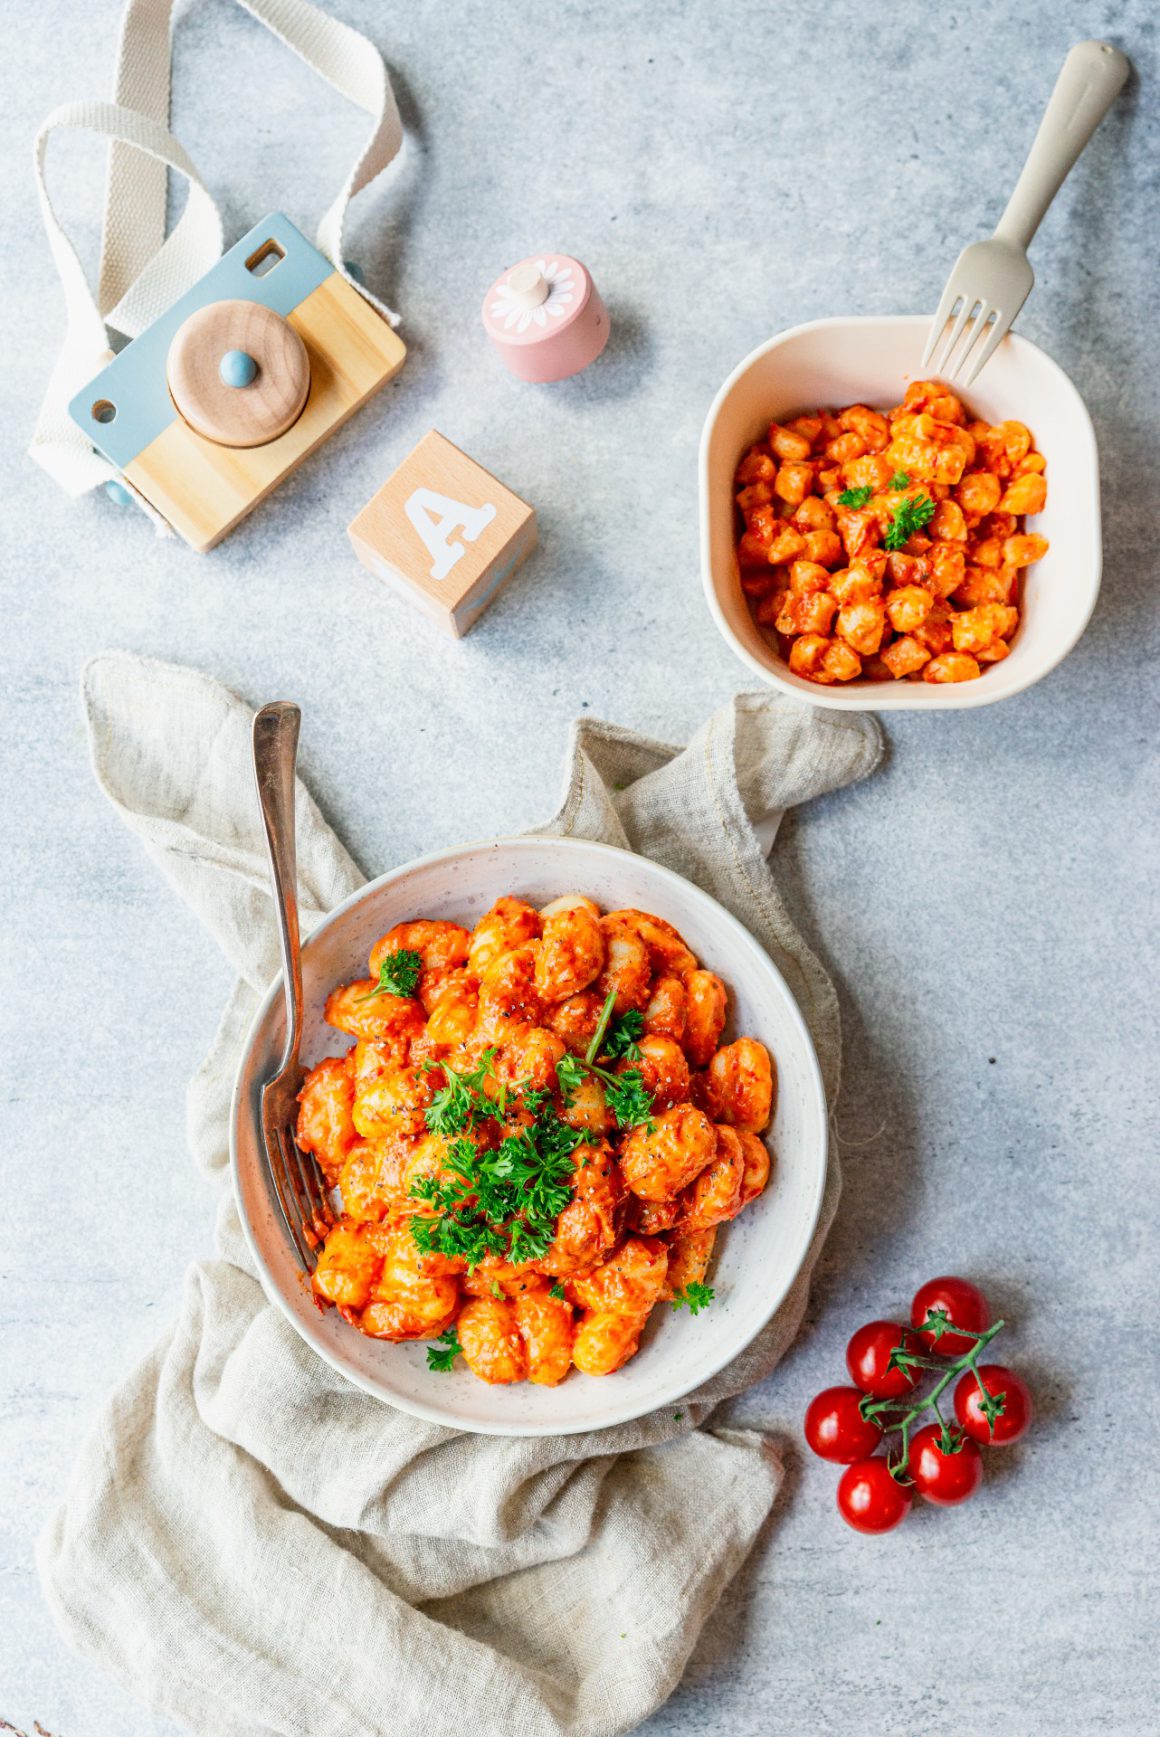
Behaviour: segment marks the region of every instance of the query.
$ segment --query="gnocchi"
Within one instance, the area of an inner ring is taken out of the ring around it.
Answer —
[[[1045,463],[1023,423],[973,421],[958,396],[934,380],[911,382],[901,403],[885,415],[862,404],[778,422],[742,456],[736,475],[737,537],[740,583],[756,623],[794,673],[823,686],[857,680],[948,682],[974,680],[1008,655],[1020,621],[1022,573],[1048,551],[1047,539],[1022,529],[1021,519],[1042,512],[1046,499]]]
[[[421,919],[397,925],[371,949],[367,978],[336,986],[326,1002],[326,1019],[351,1047],[309,1069],[300,1093],[297,1138],[318,1162],[337,1208],[310,1282],[317,1302],[372,1338],[426,1342],[432,1369],[449,1369],[457,1356],[485,1383],[557,1385],[573,1370],[592,1376],[614,1373],[636,1353],[651,1312],[662,1300],[703,1306],[713,1295],[704,1282],[719,1230],[764,1191],[772,1164],[764,1138],[775,1104],[776,1068],[764,1045],[747,1035],[725,1043],[729,992],[668,922],[634,908],[604,912],[584,894],[566,894],[540,908],[517,896],[504,897],[473,926]],[[796,492],[806,435],[781,440],[782,488]],[[884,431],[868,412],[833,437],[877,442]],[[827,503],[812,495],[802,524],[823,532]],[[985,603],[971,611],[972,645],[998,605]],[[945,657],[965,655],[948,639]]]

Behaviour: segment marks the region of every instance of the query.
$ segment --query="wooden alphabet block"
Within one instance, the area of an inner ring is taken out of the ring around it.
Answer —
[[[435,430],[425,436],[349,525],[349,535],[360,562],[454,637],[463,637],[537,543],[535,510]]]

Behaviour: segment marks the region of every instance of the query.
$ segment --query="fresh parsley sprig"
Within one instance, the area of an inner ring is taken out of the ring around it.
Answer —
[[[640,1052],[635,1040],[643,1031],[643,1016],[630,1011],[613,1023],[612,1016],[617,991],[611,990],[607,996],[591,1041],[583,1058],[568,1053],[557,1065],[556,1074],[566,1106],[570,1105],[586,1073],[595,1077],[603,1084],[606,1103],[621,1131],[644,1123],[652,1126],[653,1096],[647,1089],[639,1069],[629,1068],[619,1075],[598,1064],[596,1057],[601,1054],[639,1059]]]
[[[583,1082],[586,1070],[585,1063],[573,1054],[567,1053],[556,1066],[556,1075],[566,1107],[570,1107],[576,1092]]]
[[[486,1090],[496,1050],[488,1049],[473,1069],[458,1072],[443,1062],[426,1061],[425,1070],[442,1074],[444,1080],[424,1114],[428,1128],[445,1139],[446,1147],[438,1174],[416,1177],[409,1194],[421,1209],[410,1217],[410,1233],[420,1251],[464,1260],[471,1271],[490,1255],[516,1264],[541,1258],[552,1244],[560,1215],[572,1200],[577,1147],[600,1144],[594,1133],[569,1126],[558,1113],[550,1091],[513,1087],[519,1108],[532,1118],[529,1125],[513,1129],[507,1118],[507,1087],[494,1096]],[[560,1092],[567,1106],[587,1073],[601,1079],[610,1110],[621,1129],[651,1122],[652,1099],[637,1068],[614,1074],[595,1060],[602,1052],[607,1059],[637,1059],[640,1053],[636,1040],[643,1032],[643,1016],[633,1011],[613,1022],[615,991],[608,995],[584,1059],[566,1054],[556,1069]],[[507,1130],[494,1146],[479,1136],[490,1120]]]
[[[624,1073],[610,1073],[607,1068],[599,1068],[594,1061],[582,1061],[576,1056],[564,1056],[564,1060],[556,1062],[556,1075],[565,1105],[570,1106],[586,1073],[592,1073],[604,1088],[604,1101],[616,1120],[616,1127],[638,1127],[645,1122],[653,1127],[653,1097],[637,1068],[626,1068]]]
[[[422,959],[418,953],[407,949],[402,949],[387,954],[380,964],[378,981],[373,989],[358,999],[365,1000],[387,993],[400,997],[407,998],[414,996],[422,970]]]
[[[919,494],[901,501],[894,511],[891,523],[887,529],[883,539],[886,550],[895,551],[903,549],[910,536],[920,531],[929,523],[935,512],[935,504],[927,495]]]
[[[638,1070],[629,1069],[620,1075],[605,1074],[602,1069],[599,1075],[605,1087],[605,1100],[621,1130],[645,1124],[652,1131],[653,1095],[648,1091]]]
[[[427,1349],[427,1363],[430,1370],[438,1372],[451,1372],[455,1359],[461,1352],[462,1348],[458,1339],[456,1326],[453,1324],[440,1335]]]
[[[516,1263],[543,1257],[555,1236],[557,1221],[572,1197],[575,1151],[578,1145],[594,1143],[594,1135],[567,1126],[555,1111],[547,1092],[524,1093],[521,1104],[534,1114],[531,1125],[506,1134],[495,1147],[483,1147],[466,1131],[449,1140],[439,1176],[419,1176],[411,1186],[411,1197],[428,1209],[410,1219],[411,1236],[422,1252],[464,1259],[471,1270],[489,1255]],[[440,1121],[456,1121],[462,1129],[493,1116],[497,1108],[481,1089],[490,1065],[489,1055],[473,1073],[454,1076],[455,1096],[439,1110]]]
[[[901,470],[894,473],[890,479],[888,487],[892,491],[900,491],[910,486],[910,477],[906,472]]]
[[[695,1316],[710,1305],[714,1299],[715,1293],[713,1288],[697,1281],[692,1281],[685,1287],[674,1292],[671,1302],[674,1308],[688,1307],[691,1315]]]
[[[852,488],[848,488],[838,495],[838,504],[853,509],[861,509],[872,498],[873,490],[869,485]]]
[[[604,1046],[604,1053],[615,1059],[639,1060],[641,1052],[637,1041],[644,1033],[644,1016],[639,1010],[630,1010],[611,1021]]]
[[[492,1065],[496,1052],[495,1048],[488,1048],[475,1069],[458,1073],[444,1062],[424,1061],[424,1072],[443,1072],[446,1084],[437,1090],[425,1112],[426,1125],[432,1132],[448,1136],[479,1126],[487,1119],[503,1121],[504,1107],[483,1090],[483,1081],[492,1075]]]

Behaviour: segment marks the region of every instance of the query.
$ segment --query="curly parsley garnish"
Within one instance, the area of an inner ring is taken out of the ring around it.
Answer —
[[[557,1066],[557,1075],[565,1105],[569,1108],[586,1072],[598,1079],[603,1087],[605,1101],[622,1131],[643,1123],[651,1123],[653,1100],[638,1070],[630,1069],[618,1075],[594,1064],[587,1064],[572,1056],[566,1056]]]
[[[610,1023],[604,1045],[604,1053],[615,1059],[639,1060],[641,1052],[637,1041],[644,1033],[644,1015],[638,1010],[629,1010],[618,1018],[613,1019]]]
[[[613,989],[606,999],[594,1033],[583,1059],[569,1053],[557,1064],[556,1073],[566,1107],[570,1104],[586,1073],[596,1077],[602,1084],[607,1105],[621,1131],[644,1123],[652,1126],[653,1095],[646,1089],[641,1071],[632,1067],[617,1075],[598,1063],[596,1057],[601,1054],[614,1058],[639,1059],[640,1052],[635,1040],[643,1031],[643,1015],[629,1011],[614,1022],[611,1015],[617,993]]]
[[[562,1284],[558,1281],[549,1286],[549,1295],[558,1300],[566,1301],[566,1293]]]
[[[671,1299],[674,1308],[688,1307],[691,1315],[695,1316],[711,1304],[715,1295],[713,1288],[697,1281],[692,1281],[684,1288],[676,1291]]]
[[[509,1088],[501,1087],[496,1097],[487,1092],[495,1050],[487,1050],[473,1070],[457,1072],[445,1062],[425,1061],[425,1069],[444,1077],[425,1113],[427,1127],[447,1142],[438,1174],[420,1176],[411,1184],[410,1195],[421,1209],[409,1218],[410,1233],[419,1251],[463,1260],[471,1271],[490,1255],[515,1264],[542,1258],[552,1244],[560,1215],[572,1200],[578,1146],[600,1146],[599,1138],[589,1130],[572,1128],[558,1113],[550,1091],[515,1087],[513,1102],[532,1122],[513,1131],[507,1117]],[[621,1129],[651,1122],[652,1099],[637,1068],[614,1074],[595,1060],[598,1053],[621,1060],[640,1055],[635,1039],[643,1032],[643,1017],[634,1011],[613,1022],[614,991],[607,998],[584,1059],[566,1054],[555,1071],[566,1106],[588,1073],[601,1080],[609,1107]],[[491,1119],[506,1130],[495,1146],[477,1140],[477,1131]],[[431,1368],[450,1368],[456,1348],[428,1354],[440,1359]],[[554,1285],[551,1294],[564,1298],[563,1287]],[[492,1295],[504,1294],[493,1284]]]
[[[427,1348],[427,1363],[430,1370],[438,1372],[451,1372],[455,1358],[462,1352],[455,1325],[447,1329]]]
[[[653,1096],[645,1086],[641,1074],[636,1069],[630,1069],[619,1075],[602,1075],[605,1085],[605,1100],[621,1130],[641,1125],[652,1127]]]
[[[838,504],[848,508],[861,509],[871,498],[874,490],[869,486],[845,489],[838,497]]]
[[[484,1053],[478,1066],[473,1070],[459,1074],[445,1063],[426,1060],[423,1071],[444,1073],[446,1084],[436,1092],[425,1113],[426,1124],[432,1132],[449,1136],[480,1125],[486,1119],[503,1120],[503,1107],[483,1091],[483,1081],[492,1074],[492,1063],[497,1050],[490,1048]]]
[[[896,471],[890,479],[888,487],[892,491],[900,491],[908,487],[911,479],[907,473],[903,471]]]
[[[929,523],[935,512],[935,503],[927,496],[920,494],[902,501],[895,509],[891,524],[887,529],[883,540],[886,550],[897,551],[903,549],[910,536],[920,531]]]
[[[464,1259],[471,1270],[489,1255],[515,1263],[541,1258],[554,1239],[558,1218],[572,1198],[575,1147],[595,1139],[587,1131],[575,1130],[560,1120],[546,1093],[527,1093],[521,1102],[535,1115],[531,1126],[506,1134],[495,1148],[480,1148],[467,1132],[449,1140],[439,1176],[421,1176],[411,1185],[411,1197],[429,1210],[410,1219],[410,1233],[420,1251]],[[491,1062],[486,1057],[487,1067],[454,1077],[456,1100],[439,1114],[441,1120],[455,1119],[462,1128],[495,1114],[496,1108],[480,1089]]]
[[[570,1053],[564,1056],[556,1067],[556,1073],[562,1095],[566,1106],[570,1106],[573,1098],[585,1078],[585,1065],[581,1059]]]
[[[378,982],[368,994],[359,999],[365,1000],[387,993],[407,999],[415,994],[422,969],[422,958],[417,952],[402,949],[388,954],[380,964]]]

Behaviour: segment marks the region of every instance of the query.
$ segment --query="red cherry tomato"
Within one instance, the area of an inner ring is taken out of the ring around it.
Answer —
[[[942,1428],[937,1424],[930,1424],[919,1430],[911,1439],[909,1469],[916,1491],[930,1502],[942,1506],[953,1506],[970,1498],[981,1484],[983,1476],[982,1456],[976,1442],[959,1437],[955,1451],[949,1452],[942,1447]]]
[[[1003,1408],[992,1425],[988,1423],[983,1407],[979,1385],[973,1373],[965,1374],[955,1388],[954,1407],[957,1420],[966,1434],[983,1445],[1004,1446],[1014,1443],[1026,1433],[1032,1418],[1032,1404],[1029,1390],[1020,1376],[1007,1367],[998,1365],[979,1365],[979,1373],[988,1394],[994,1397],[1002,1396]]]
[[[990,1309],[985,1294],[968,1281],[954,1276],[944,1276],[927,1282],[915,1294],[911,1307],[911,1326],[920,1330],[931,1312],[944,1311],[952,1325],[965,1329],[967,1333],[982,1333],[991,1323]],[[963,1355],[974,1347],[976,1339],[945,1329],[938,1339],[932,1331],[920,1331],[919,1338],[940,1355],[955,1357]]]
[[[907,1516],[913,1503],[911,1487],[899,1483],[890,1473],[884,1456],[861,1459],[848,1467],[838,1483],[837,1502],[840,1513],[850,1526],[864,1534],[877,1534],[891,1530]]]
[[[834,1386],[818,1394],[807,1409],[804,1425],[806,1440],[813,1452],[824,1459],[841,1465],[871,1456],[881,1444],[881,1432],[875,1424],[864,1419],[859,1409],[863,1394],[858,1388]]]
[[[896,1323],[882,1320],[868,1323],[858,1329],[849,1341],[846,1356],[847,1369],[857,1387],[876,1398],[898,1398],[915,1386],[921,1373],[919,1369],[888,1368],[890,1355],[898,1346],[918,1353],[922,1348],[908,1330]]]

